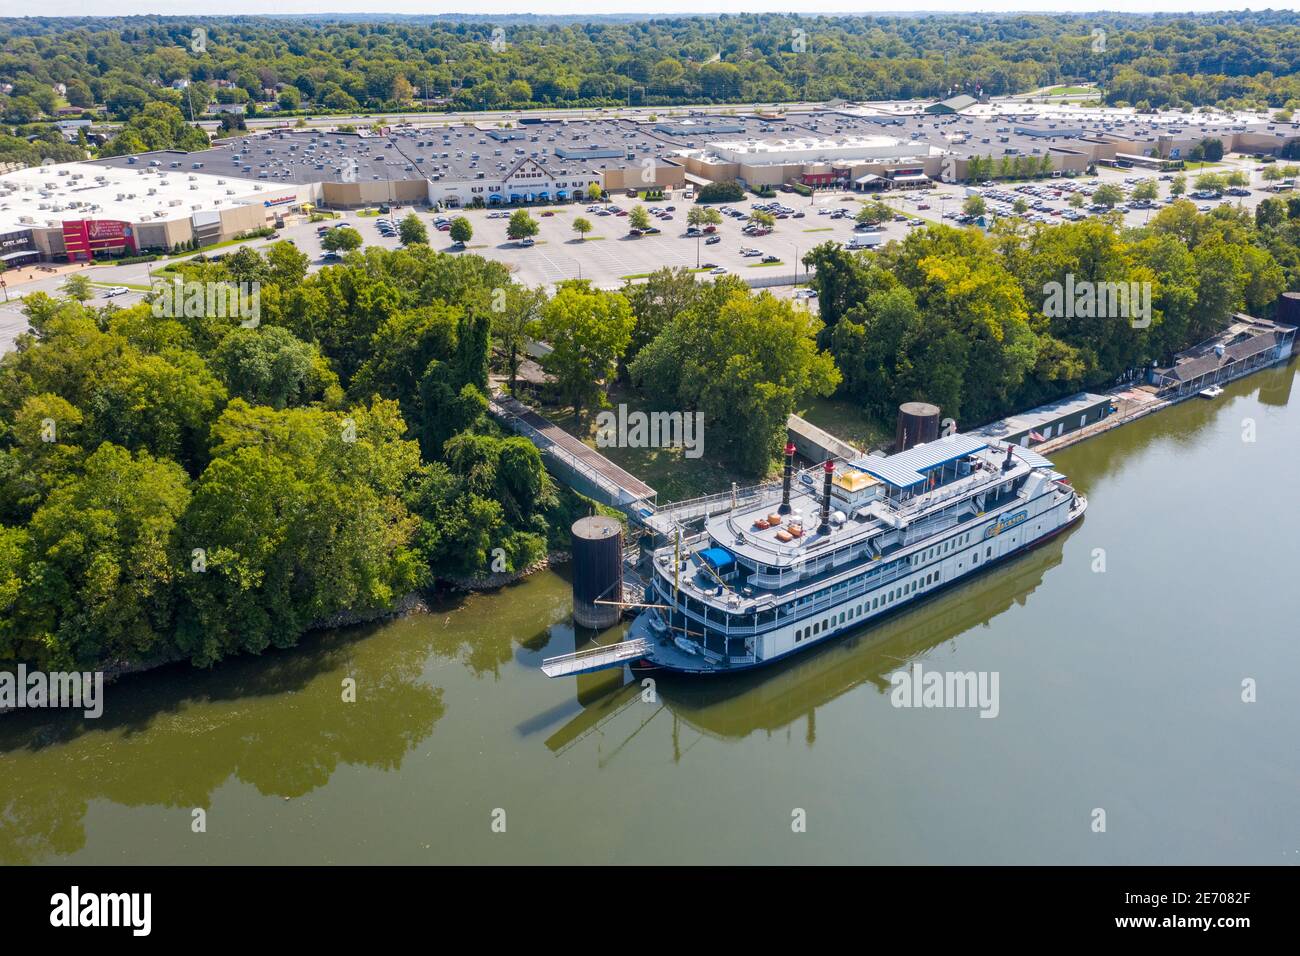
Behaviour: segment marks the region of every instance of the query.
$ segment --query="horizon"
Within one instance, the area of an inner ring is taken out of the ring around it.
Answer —
[[[476,13],[456,8],[460,4],[448,4],[444,11],[420,0],[386,0],[381,10],[368,9],[376,5],[358,0],[343,0],[322,11],[314,0],[283,0],[275,13],[267,13],[257,0],[228,0],[214,4],[206,0],[124,0],[113,15],[87,15],[80,0],[52,0],[38,16],[4,17],[13,20],[52,18],[110,19],[125,16],[217,16],[300,17],[369,16],[374,18],[423,16],[476,18],[512,16],[612,18],[678,16],[702,17],[747,13],[793,13],[787,0],[721,0],[716,8],[702,11],[689,0],[659,0],[656,8],[648,9],[644,0],[613,0],[605,5],[607,12],[592,14],[585,4],[567,0],[549,5],[545,13],[520,8],[516,0],[484,0]],[[805,17],[828,16],[916,16],[934,14],[1006,15],[1011,14],[1184,14],[1188,15],[1299,10],[1300,0],[1266,3],[1234,3],[1221,0],[1147,0],[1131,6],[1071,0],[1049,3],[1026,3],[1022,0],[994,0],[977,4],[938,0],[928,0],[905,9],[862,10],[862,0],[822,0],[819,9],[800,14]]]

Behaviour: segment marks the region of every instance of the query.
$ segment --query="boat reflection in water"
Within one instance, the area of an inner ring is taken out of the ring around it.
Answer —
[[[810,743],[816,709],[867,683],[883,694],[891,690],[889,676],[944,642],[958,639],[1016,604],[1024,605],[1048,571],[1060,564],[1066,542],[1078,525],[1051,541],[972,580],[960,584],[916,606],[907,606],[901,613],[759,671],[720,676],[704,681],[665,672],[609,670],[577,677],[577,696],[584,709],[545,741],[549,749],[561,754],[593,732],[623,733],[626,743],[664,710],[698,732],[721,739],[742,739],[757,731],[773,733],[804,717],[808,718]],[[632,706],[642,702],[645,676],[653,676],[661,707],[646,711]]]

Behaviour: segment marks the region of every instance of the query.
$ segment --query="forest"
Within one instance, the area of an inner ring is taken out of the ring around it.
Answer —
[[[166,102],[189,116],[212,102],[293,113],[367,110],[536,108],[747,103],[842,98],[858,100],[939,97],[958,90],[1002,95],[1086,80],[1101,84],[1107,104],[1157,109],[1208,106],[1290,109],[1300,100],[1300,14],[1283,10],[1195,15],[941,15],[857,17],[766,14],[649,18],[249,18],[139,17],[3,19],[0,29],[0,117],[14,128],[37,122],[61,108],[104,108],[111,120],[128,121],[154,102]]]

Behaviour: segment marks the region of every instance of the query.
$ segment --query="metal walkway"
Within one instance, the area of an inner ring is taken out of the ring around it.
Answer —
[[[767,482],[761,484],[672,503],[656,507],[651,515],[641,515],[641,523],[657,534],[668,535],[680,524],[685,524],[757,502],[774,490],[780,490],[780,482]]]
[[[561,677],[592,672],[618,665],[644,657],[651,647],[645,638],[638,639],[586,649],[572,653],[544,659],[541,670],[549,677]]]
[[[548,455],[574,477],[584,479],[594,497],[603,498],[605,503],[635,514],[642,510],[652,511],[656,494],[655,490],[578,439],[510,396],[501,393],[489,399],[489,411],[514,431],[530,439],[543,453]]]

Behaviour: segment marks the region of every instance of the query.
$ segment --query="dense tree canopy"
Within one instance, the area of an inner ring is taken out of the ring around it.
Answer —
[[[1289,10],[1204,14],[829,16],[754,14],[689,17],[599,16],[365,16],[280,19],[167,17],[27,18],[0,21],[0,78],[15,87],[0,99],[0,116],[12,125],[51,116],[61,103],[53,84],[63,83],[70,106],[101,104],[117,119],[132,119],[152,104],[166,105],[187,116],[211,102],[340,111],[412,108],[422,102],[457,110],[515,107],[716,103],[938,97],[956,89],[1005,95],[1078,79],[1102,83],[1108,102],[1157,108],[1215,104],[1284,108],[1300,99],[1300,18]],[[114,147],[121,152],[147,132],[132,129]],[[1092,48],[1098,28],[1107,36],[1101,56]],[[200,49],[194,43],[195,29],[207,31]],[[505,44],[492,42],[497,28],[504,29]]]
[[[1299,204],[1270,199],[1256,216],[1225,205],[1203,216],[1186,200],[1164,208],[1142,228],[1122,229],[1110,218],[1029,228],[1015,221],[1000,222],[990,234],[941,226],[913,233],[873,254],[857,254],[826,242],[807,253],[825,324],[822,334],[843,376],[843,391],[886,421],[900,401],[925,400],[938,404],[964,428],[1086,388],[1106,388],[1126,371],[1170,359],[1172,354],[1221,330],[1236,310],[1270,316],[1280,291],[1300,287]],[[1067,288],[1121,288],[1134,297],[1126,314],[1054,308],[1052,291]]]
[[[433,579],[521,569],[564,541],[569,523],[588,506],[554,485],[531,443],[500,433],[485,413],[494,292],[509,283],[505,268],[475,257],[440,254],[423,245],[391,252],[373,248],[309,276],[297,250],[280,243],[263,255],[246,249],[217,263],[196,261],[169,267],[189,282],[261,281],[261,320],[247,325],[227,316],[156,314],[150,301],[125,309],[33,294],[24,305],[32,327],[0,361],[0,657],[63,666],[183,657],[205,666],[228,655],[293,644],[306,629],[344,615],[380,612]]]

